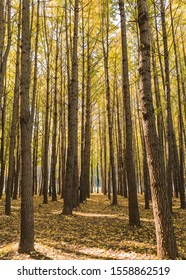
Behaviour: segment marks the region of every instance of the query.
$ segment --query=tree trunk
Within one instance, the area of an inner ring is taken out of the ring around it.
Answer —
[[[146,148],[150,177],[151,189],[153,206],[153,210],[156,230],[157,246],[157,254],[160,259],[176,259],[178,254],[171,215],[167,189],[165,181],[165,175],[163,165],[163,157],[161,153],[155,125],[155,118],[153,104],[152,100],[151,83],[150,60],[150,30],[148,10],[146,1],[142,0],[137,0],[138,8],[138,21],[140,32],[140,46],[139,50],[140,54],[140,64],[139,68],[140,80],[140,91],[142,115],[143,124]]]
[[[128,186],[129,213],[129,225],[134,226],[140,226],[140,219],[138,206],[137,193],[136,179],[134,162],[133,147],[133,142],[132,137],[133,139],[132,119],[131,115],[130,96],[129,76],[128,71],[128,60],[127,47],[126,26],[126,22],[124,4],[124,0],[119,0],[119,6],[121,22],[121,28],[122,50],[122,77],[123,81],[122,82],[123,98],[125,115],[126,125],[126,166]]]
[[[83,182],[85,190],[87,197],[90,195],[88,195],[90,192],[90,152],[91,136],[90,117],[90,103],[91,83],[91,66],[90,62],[91,58],[90,50],[89,35],[90,35],[88,30],[87,39],[87,77],[86,96],[86,113],[85,132],[85,139],[84,154],[83,158],[84,162],[83,170],[84,168],[83,175]]]
[[[49,142],[49,117],[50,91],[50,54],[48,38],[47,37],[46,22],[45,3],[44,4],[44,25],[46,41],[46,61],[47,65],[46,82],[46,100],[45,115],[45,119],[44,138],[44,145],[43,164],[43,203],[46,204],[48,203],[48,162]]]
[[[81,121],[81,165],[80,184],[80,203],[83,203],[86,199],[86,191],[84,181],[84,154],[85,136],[85,33],[84,35],[85,31],[84,14],[84,10],[82,6],[82,104],[81,108],[82,112]],[[83,6],[83,3],[82,4]]]
[[[115,161],[114,154],[113,133],[113,127],[111,115],[111,105],[110,90],[109,69],[109,60],[108,62],[109,56],[109,28],[109,7],[108,2],[107,0],[106,7],[106,19],[104,19],[104,11],[102,17],[102,21],[103,29],[105,26],[106,32],[106,38],[104,38],[104,31],[102,31],[102,42],[103,50],[104,62],[105,82],[106,91],[107,111],[108,124],[109,142],[110,163],[111,168],[112,180],[112,188],[113,194],[112,205],[117,205],[117,187],[116,180]]]
[[[163,156],[164,154],[164,121],[162,111],[161,99],[160,94],[159,82],[157,68],[156,63],[155,52],[155,48],[153,43],[152,50],[152,61],[153,73],[154,87],[156,103],[157,115],[157,122],[158,136],[160,144],[160,148],[162,152]],[[163,157],[164,159],[164,156]]]
[[[22,41],[21,64],[21,82],[20,86],[21,92],[21,114],[20,118],[21,132],[21,228],[19,248],[19,253],[27,253],[34,250],[34,220],[33,197],[32,183],[31,162],[31,125],[30,110],[29,97],[30,75],[30,23],[29,25],[30,17],[30,13],[29,9],[30,5],[30,0],[22,0]]]
[[[7,0],[6,7],[5,6],[4,0],[1,0],[0,3],[0,109],[2,105],[2,98],[4,90],[4,81],[6,70],[7,62],[10,49],[11,45],[11,1],[9,0]],[[7,35],[6,33],[6,22],[7,24]],[[6,48],[5,46],[6,43]]]
[[[122,138],[121,126],[120,119],[120,109],[118,91],[118,85],[116,69],[116,64],[115,66],[115,83],[116,99],[117,117],[117,124],[118,142],[118,161],[117,159],[118,165],[118,186],[119,194],[123,196],[124,194],[124,187],[123,172],[124,174],[123,165],[123,152],[122,145],[123,147]]]
[[[156,1],[153,1],[154,18],[155,22],[156,37],[156,41],[157,49],[158,57],[161,73],[161,77],[164,91],[165,89],[165,75],[163,66],[162,57],[160,46],[159,33],[160,33],[159,31],[158,22],[157,17],[158,19],[157,13],[157,9],[156,5],[157,5]]]
[[[57,201],[56,182],[56,174],[57,156],[57,149],[56,145],[57,141],[57,124],[58,120],[57,115],[57,91],[58,91],[57,87],[58,77],[57,73],[58,69],[58,65],[59,47],[59,35],[58,28],[57,26],[56,38],[57,36],[56,44],[56,48],[55,67],[55,75],[54,94],[53,103],[54,101],[53,110],[53,126],[52,133],[53,131],[52,140],[52,147],[51,166],[51,183],[52,197],[52,201]]]
[[[1,195],[2,196],[3,191],[5,184],[5,165],[6,161],[5,150],[5,133],[6,115],[6,101],[7,97],[6,96],[6,92],[3,97],[3,102],[1,110],[2,116],[1,124],[2,126],[0,151],[0,162],[1,168],[0,177]],[[7,213],[7,215],[10,215],[10,206],[11,188],[9,193],[8,191],[7,193],[7,187],[6,190],[6,197],[5,214],[6,214],[6,206],[10,205],[9,206],[9,213]],[[10,201],[7,201],[8,200]],[[8,202],[10,203],[7,203]]]
[[[3,130],[5,130],[5,127],[3,127],[3,122],[5,117],[2,106],[5,106],[3,105],[2,105],[4,90],[4,82],[8,57],[11,45],[11,1],[7,0],[5,8],[5,4],[3,0],[1,0],[0,3],[0,124],[2,124],[2,134],[4,133]],[[4,153],[4,145],[3,141],[4,141],[3,135],[2,135],[1,146],[0,156],[1,158],[1,165],[0,186],[0,196],[1,198],[4,186],[4,174],[5,170]],[[7,27],[6,29],[6,25],[7,23]]]
[[[33,124],[35,115],[36,101],[37,84],[37,80],[38,62],[38,48],[39,30],[40,26],[39,23],[39,19],[40,13],[39,15],[40,7],[40,0],[37,0],[37,14],[36,29],[35,46],[34,64],[34,69],[33,86],[32,104],[31,107],[31,133],[33,129]]]
[[[170,79],[169,58],[169,54],[167,36],[166,24],[165,15],[165,7],[164,0],[161,0],[160,5],[161,3],[161,11],[162,31],[163,37],[164,57],[165,78],[165,86],[166,106],[166,150],[167,148],[166,157],[167,155],[166,164],[166,180],[169,197],[170,209],[172,213],[172,177],[173,149],[172,137],[173,133],[172,114],[170,96],[171,92],[170,85]]]
[[[145,209],[150,209],[149,201],[150,197],[150,185],[149,170],[147,160],[146,146],[145,145],[144,133],[142,130],[142,142],[143,158],[143,172],[144,186],[145,202]]]
[[[71,83],[68,94],[68,148],[67,153],[66,176],[65,189],[64,198],[64,202],[63,215],[71,215],[73,207],[72,195],[74,178],[74,171],[75,171],[74,167],[76,151],[77,135],[77,113],[78,107],[77,109],[78,93],[78,58],[77,54],[78,32],[78,26],[79,4],[79,0],[75,0],[74,13],[74,28],[73,45],[72,68],[72,72]]]
[[[103,128],[103,154],[104,162],[103,166],[104,172],[103,170],[104,174],[104,195],[108,194],[107,193],[108,188],[106,187],[108,186],[107,181],[108,174],[107,169],[107,146],[106,131],[106,120],[105,111],[104,113]]]
[[[36,196],[38,193],[38,172],[37,168],[38,162],[38,145],[39,123],[39,119],[37,110],[36,108],[35,125],[33,139],[33,192]]]
[[[6,192],[6,200],[5,211],[5,215],[10,215],[11,211],[11,190],[13,187],[15,163],[14,158],[14,153],[16,142],[16,135],[18,119],[19,98],[19,91],[20,87],[19,83],[20,65],[20,49],[19,51],[20,45],[20,34],[21,14],[21,3],[20,5],[19,13],[18,26],[18,34],[16,60],[15,80],[14,89],[14,95],[13,108],[12,119],[10,137],[10,148],[9,152],[8,171],[8,176]]]
[[[64,197],[65,184],[66,170],[66,102],[65,104],[66,100],[65,91],[64,89],[64,98],[62,100],[63,111],[62,128],[62,148],[61,146],[62,150],[62,192],[61,196]]]
[[[18,132],[16,138],[17,138],[16,143],[17,141],[16,150],[16,154],[15,165],[15,169],[14,173],[15,175],[14,184],[13,195],[13,199],[17,199],[18,192],[20,184],[19,180],[20,178],[20,171],[21,167],[20,160],[20,133]],[[19,121],[18,123],[17,132],[18,130],[19,132]]]
[[[180,173],[180,200],[181,208],[184,209],[186,208],[185,197],[184,178],[184,161],[185,163],[184,157],[183,138],[183,125],[182,106],[181,94],[180,75],[178,61],[178,54],[176,41],[174,28],[174,24],[172,6],[172,0],[170,2],[171,27],[172,29],[172,34],[174,50],[175,61],[176,73],[177,86],[178,100],[179,124],[178,122],[179,130],[179,168],[178,172]]]

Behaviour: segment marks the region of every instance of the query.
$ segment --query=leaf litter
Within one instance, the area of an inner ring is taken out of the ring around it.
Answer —
[[[144,210],[144,199],[142,195],[139,195],[139,204],[141,220],[141,227],[129,227],[128,222],[128,205],[127,200],[122,197],[118,196],[119,206],[111,206],[110,202],[106,196],[99,194],[92,194],[90,198],[84,203],[74,210],[72,216],[66,216],[62,215],[63,200],[59,198],[57,202],[53,202],[49,200],[49,204],[42,204],[42,196],[34,196],[35,228],[35,251],[28,254],[18,254],[17,250],[18,246],[20,229],[19,230],[20,216],[20,200],[12,200],[12,214],[8,217],[4,215],[4,199],[0,199],[0,259],[49,259],[53,260],[84,259],[132,260],[149,259],[157,259],[156,254],[156,242],[155,229],[152,211],[152,205],[150,210]],[[182,259],[186,259],[186,235],[185,210],[179,209],[179,199],[173,198],[173,219],[178,249]]]

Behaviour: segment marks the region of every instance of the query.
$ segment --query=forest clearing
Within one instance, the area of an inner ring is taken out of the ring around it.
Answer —
[[[118,206],[112,206],[107,197],[101,194],[92,194],[89,200],[75,210],[73,216],[62,216],[62,199],[55,202],[50,201],[47,205],[42,204],[42,198],[38,196],[34,199],[35,217],[35,250],[29,254],[17,254],[19,235],[19,218],[20,214],[19,209],[20,208],[19,201],[13,201],[12,206],[12,214],[9,218],[3,215],[4,207],[2,199],[0,202],[0,232],[1,238],[0,255],[0,259],[8,259],[19,260],[23,259],[44,260],[70,260],[74,259],[85,260],[89,259],[118,260],[153,260],[157,259],[156,252],[156,242],[155,229],[152,209],[144,209],[144,198],[141,194],[139,197],[139,207],[141,218],[141,227],[137,227],[133,228],[128,225],[128,214],[127,199],[120,197]],[[186,259],[186,227],[184,210],[179,209],[179,204],[177,199],[173,199],[173,219],[177,241],[178,249],[180,253],[180,259]]]

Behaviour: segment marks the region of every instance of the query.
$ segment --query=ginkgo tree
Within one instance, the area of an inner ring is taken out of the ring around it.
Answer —
[[[157,231],[158,251],[159,258],[177,258],[177,252],[174,235],[169,238],[168,247],[163,247],[168,231],[173,232],[171,214],[174,210],[172,203],[173,196],[180,197],[180,207],[185,209],[185,162],[186,134],[185,130],[186,114],[185,74],[186,68],[185,23],[184,6],[182,0],[156,1],[137,1],[138,5],[129,1],[100,0],[50,1],[32,0],[34,1],[2,0],[0,4],[0,106],[0,197],[6,196],[5,215],[11,215],[11,199],[21,195],[23,218],[21,241],[25,242],[24,226],[30,228],[31,247],[24,249],[20,242],[20,250],[33,250],[33,194],[43,196],[43,203],[48,204],[50,200],[55,201],[62,197],[64,202],[62,211],[63,215],[72,215],[74,209],[80,206],[89,198],[92,191],[103,192],[111,200],[111,204],[117,207],[119,195],[128,200],[129,226],[143,226],[138,207],[138,193],[144,194],[145,208],[149,209],[152,200]],[[168,220],[158,216],[159,208],[164,210]],[[30,222],[24,222],[28,211]],[[157,230],[161,225],[162,231]]]

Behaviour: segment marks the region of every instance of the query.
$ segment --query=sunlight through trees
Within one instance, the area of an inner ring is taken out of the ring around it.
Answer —
[[[176,245],[178,236],[176,232],[173,218],[175,209],[174,200],[179,203],[180,211],[185,210],[186,164],[185,160],[186,138],[186,78],[186,47],[185,42],[186,28],[185,3],[181,0],[141,0],[135,1],[113,0],[76,0],[72,1],[62,0],[0,0],[0,199],[5,204],[3,215],[10,217],[14,211],[12,207],[13,200],[20,201],[20,233],[19,252],[30,252],[34,250],[35,233],[34,218],[34,201],[41,198],[42,202],[38,207],[47,207],[52,203],[61,203],[61,219],[72,217],[76,210],[89,205],[93,193],[99,194],[95,199],[102,195],[116,209],[128,202],[127,213],[128,225],[137,231],[144,226],[139,199],[146,211],[151,211],[152,204],[156,233],[157,257],[161,259],[177,259],[180,255],[180,246]]]

